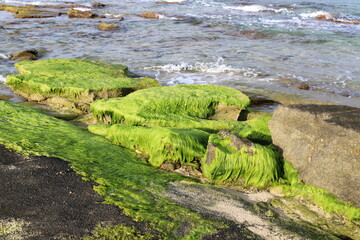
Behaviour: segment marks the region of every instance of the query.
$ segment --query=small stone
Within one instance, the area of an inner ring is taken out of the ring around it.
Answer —
[[[22,51],[15,53],[10,54],[10,59],[13,60],[19,61],[32,60],[37,60],[38,58],[38,54],[37,50],[31,49],[33,50],[28,50]]]
[[[99,23],[101,24],[98,24],[98,29],[101,30],[105,31],[116,30],[120,29],[120,27],[114,24],[103,23]]]
[[[297,88],[303,90],[310,90],[310,86],[309,85],[305,83],[300,83],[302,84],[297,85]]]
[[[140,17],[152,19],[159,19],[160,17],[161,12],[157,12],[151,11],[153,12],[145,12],[139,15]]]
[[[70,9],[69,9],[67,13],[70,19],[71,18],[105,18],[105,16],[100,16],[90,11],[82,11],[72,8]]]
[[[92,7],[97,8],[101,8],[106,6],[107,5],[102,3],[96,2],[92,4]]]

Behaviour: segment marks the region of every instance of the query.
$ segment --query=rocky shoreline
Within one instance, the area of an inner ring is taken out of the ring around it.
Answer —
[[[128,72],[126,66],[67,59],[50,59],[37,61],[25,61],[16,65],[21,74],[7,76],[7,84],[20,94],[35,102],[48,104],[61,120],[24,105],[1,101],[0,122],[1,144],[22,154],[21,156],[2,147],[1,160],[4,180],[8,198],[0,220],[0,236],[10,240],[15,236],[21,239],[45,239],[68,236],[86,239],[101,239],[112,234],[129,234],[127,239],[221,239],[323,239],[357,239],[360,235],[358,199],[356,191],[342,189],[346,185],[356,190],[359,153],[358,137],[360,124],[354,120],[359,114],[359,109],[340,106],[306,105],[280,106],[273,115],[249,108],[250,99],[244,94],[236,90],[219,86],[199,85],[160,86],[155,80],[138,76]],[[82,223],[77,232],[65,227],[53,232],[41,228],[36,220],[43,219],[38,202],[55,201],[45,196],[56,197],[57,193],[65,198],[53,207],[59,212],[48,218],[54,223],[64,215]],[[101,203],[96,209],[102,213],[90,212],[97,218],[89,217],[89,222],[81,222],[89,208],[78,208],[84,211],[77,214],[62,212],[102,200],[91,190],[92,186],[104,198],[104,202],[119,207],[123,212],[113,212],[103,219],[104,212],[117,210],[107,204],[108,210],[103,210]],[[35,214],[27,216],[12,212],[11,200],[32,198],[31,194],[39,195],[34,204],[20,201],[15,203],[23,206],[36,208]],[[329,143],[314,144],[333,139],[342,150],[339,155],[331,154],[340,165],[336,165],[326,158],[325,147],[335,148]],[[324,166],[301,167],[295,157],[310,156],[313,163],[323,161]],[[69,111],[76,116],[72,118],[88,126],[89,132],[63,120]],[[58,182],[62,190],[53,189],[56,193],[49,193],[40,183],[52,182]],[[349,145],[341,138],[332,139],[339,132],[350,131],[353,136]],[[70,203],[73,191],[68,188],[83,185],[86,190],[73,190],[81,192],[74,204]],[[75,172],[96,184],[85,183],[58,158],[67,161]],[[18,192],[14,191],[13,183],[26,186],[34,176],[33,185]],[[321,183],[321,179],[325,181],[334,179],[340,184],[329,188]],[[318,139],[322,130],[327,131],[331,128],[336,128],[329,136]],[[306,170],[326,174],[318,179],[308,174]],[[328,169],[344,170],[341,176],[331,175]],[[292,156],[291,143],[301,151]],[[291,135],[296,131],[306,135],[302,138]],[[85,204],[82,199],[90,194],[92,200]],[[97,81],[102,79],[112,79],[111,84]],[[26,166],[17,174],[13,174],[22,166]],[[108,224],[94,229],[104,221]],[[339,201],[334,195],[350,203]],[[304,114],[310,115],[305,119],[301,119]],[[312,142],[304,142],[307,136]],[[101,85],[88,84],[94,81]],[[26,197],[15,197],[18,193]],[[96,136],[90,132],[107,137]]]

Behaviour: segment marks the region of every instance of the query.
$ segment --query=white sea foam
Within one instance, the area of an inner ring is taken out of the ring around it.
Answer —
[[[264,7],[266,6],[256,5],[247,5],[245,6],[225,6],[222,8],[227,9],[231,9],[244,11],[249,12],[257,12],[266,11],[270,8]]]
[[[0,59],[8,59],[10,58],[6,55],[2,53],[0,53]]]
[[[20,4],[35,5],[54,5],[57,3],[52,2],[36,1],[18,1],[8,0],[4,0],[5,3],[16,4]]]
[[[308,13],[304,13],[300,14],[301,17],[306,18],[316,18],[324,16],[327,18],[332,18],[333,16],[333,15],[327,12],[323,11],[315,11],[317,12]]]
[[[187,71],[192,72],[213,73],[219,73],[236,72],[240,72],[244,71],[242,69],[234,68],[234,67],[223,64],[223,58],[217,58],[219,59],[215,62],[206,63],[196,62],[195,64],[191,64],[182,62],[178,64],[167,64],[162,66],[158,66],[147,68],[148,69],[154,70],[158,70],[170,73],[170,72],[174,72]]]
[[[77,7],[79,8],[74,8],[75,10],[84,12],[91,11],[91,9],[89,8],[81,7]]]
[[[6,77],[5,77],[1,75],[0,76],[0,83],[5,84],[6,82]]]

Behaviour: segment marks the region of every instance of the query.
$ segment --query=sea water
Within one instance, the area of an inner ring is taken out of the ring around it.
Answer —
[[[106,15],[107,19],[70,19],[66,16],[43,19],[14,19],[10,13],[0,12],[0,24],[5,28],[0,30],[0,65],[1,85],[6,75],[15,73],[14,62],[8,59],[10,53],[31,48],[39,50],[43,59],[50,58],[75,58],[125,64],[133,71],[157,78],[163,85],[186,84],[213,84],[233,87],[243,91],[258,93],[279,99],[284,102],[297,96],[298,101],[314,101],[336,103],[360,107],[360,2],[356,0],[252,0],[188,0],[173,4],[156,3],[161,0],[111,0],[103,2],[108,6],[95,11],[100,14]],[[61,4],[61,0],[38,1],[22,0],[18,1],[0,0],[0,4]],[[106,32],[97,30],[97,24],[103,21],[119,25],[122,30]],[[137,16],[146,11],[159,11],[160,19],[145,19]],[[74,3],[91,6],[91,1],[74,1]]]

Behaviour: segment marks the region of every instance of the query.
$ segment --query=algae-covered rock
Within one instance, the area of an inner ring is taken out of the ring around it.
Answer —
[[[110,127],[105,125],[92,125],[88,127],[89,131],[95,133],[106,136],[113,143],[135,150],[140,154],[148,156],[148,161],[155,166],[159,166],[166,162],[167,163],[176,163],[180,164],[189,163],[194,163],[198,165],[197,161],[205,154],[209,133],[199,130],[194,129],[157,127],[152,127],[130,126],[119,124],[115,124]]]
[[[95,63],[74,59],[47,59],[36,61],[23,61],[14,65],[21,74],[17,75],[8,75],[6,83],[16,92],[31,100],[39,99],[39,95],[42,95],[45,100],[51,103],[51,98],[58,97],[66,99],[73,103],[75,107],[83,108],[87,109],[89,104],[96,99],[123,96],[133,91],[149,87],[161,86],[156,80],[146,77],[142,78],[132,78],[126,66],[120,65],[114,65],[103,63]]]
[[[202,163],[202,170],[205,177],[212,181],[217,183],[232,182],[238,182],[246,186],[266,187],[281,176],[282,167],[278,153],[272,149],[252,142],[246,139],[237,136],[227,131],[222,131],[217,134],[210,135],[207,151]]]
[[[225,224],[210,220],[206,220],[199,214],[175,203],[165,196],[170,182],[185,180],[180,175],[160,171],[156,168],[136,158],[134,153],[127,149],[111,144],[102,137],[94,135],[67,122],[48,116],[28,107],[0,100],[0,143],[21,153],[59,158],[69,162],[74,170],[88,179],[96,183],[95,190],[105,198],[105,203],[115,205],[120,208],[122,212],[138,222],[146,222],[146,228],[155,229],[159,239],[200,239],[204,236],[215,232]],[[111,236],[117,235],[113,232]]]
[[[156,126],[178,127],[185,128],[196,128],[213,131],[225,129],[237,129],[245,124],[237,121],[225,121],[209,120],[212,116],[216,115],[217,106],[220,104],[233,108],[237,108],[239,112],[247,107],[250,101],[248,97],[237,90],[225,87],[208,85],[179,85],[177,86],[172,86],[152,88],[141,90],[130,94],[124,98],[118,98],[96,101],[91,105],[91,109],[95,117],[100,121],[107,121],[111,123],[125,123],[129,125]]]

